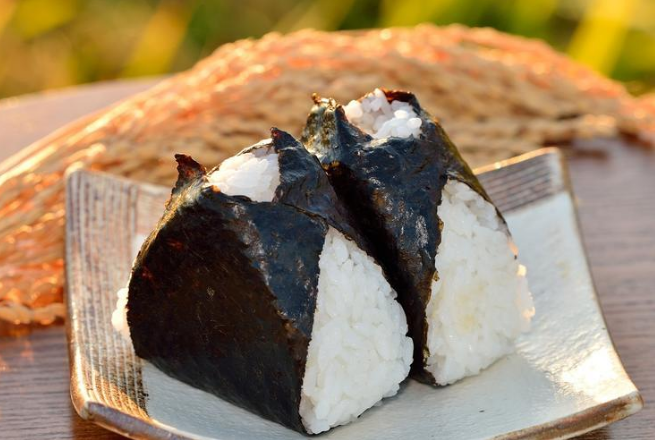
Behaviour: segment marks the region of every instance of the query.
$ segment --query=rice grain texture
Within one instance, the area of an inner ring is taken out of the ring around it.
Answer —
[[[214,185],[227,194],[248,196],[252,201],[272,201],[275,195],[275,191],[280,182],[278,155],[259,149],[252,152],[244,153],[231,157],[222,162],[219,169],[208,175],[208,185]]]
[[[442,239],[436,258],[437,279],[432,282],[432,295],[427,307],[429,356],[427,367],[439,384],[446,385],[468,376],[475,375],[501,357],[513,351],[515,338],[530,328],[530,321],[535,312],[526,277],[525,267],[520,265],[512,249],[510,239],[501,225],[494,207],[463,183],[452,180],[445,185],[438,215],[443,224]]]
[[[400,384],[408,375],[412,358],[412,340],[406,336],[407,326],[404,312],[395,299],[396,294],[385,279],[380,268],[373,259],[332,227],[328,232],[320,259],[319,294],[303,384],[300,411],[305,427],[314,434],[326,431],[332,427],[349,423],[382,399],[396,394]]]

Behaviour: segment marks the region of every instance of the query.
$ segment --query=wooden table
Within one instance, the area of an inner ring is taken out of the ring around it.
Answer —
[[[655,151],[617,141],[588,141],[575,146],[577,153],[570,155],[570,165],[574,189],[578,198],[583,232],[595,281],[610,331],[626,368],[647,402],[641,413],[605,428],[581,437],[586,440],[615,439],[655,439],[655,403],[655,367]],[[64,328],[60,326],[39,330],[25,336],[0,338],[0,439],[116,439],[120,437],[79,418],[70,403],[67,351]],[[76,88],[61,92],[0,101],[0,160],[72,120],[150,86],[154,80],[99,84]]]

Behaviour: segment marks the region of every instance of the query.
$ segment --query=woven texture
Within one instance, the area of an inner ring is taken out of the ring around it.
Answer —
[[[413,90],[423,106],[438,118],[473,167],[498,160],[546,145],[590,137],[626,134],[655,145],[655,99],[634,99],[620,85],[599,76],[561,56],[543,43],[511,36],[487,29],[471,29],[460,26],[438,27],[424,25],[415,28],[333,33],[303,31],[283,36],[274,33],[257,40],[245,40],[226,45],[185,73],[179,74],[105,112],[87,127],[59,138],[30,155],[0,176],[0,319],[15,323],[49,323],[63,315],[64,177],[67,169],[83,167],[159,184],[172,185],[175,177],[174,152],[183,152],[210,166],[266,136],[273,125],[298,135],[311,105],[310,95],[315,92],[345,102],[378,87]]]

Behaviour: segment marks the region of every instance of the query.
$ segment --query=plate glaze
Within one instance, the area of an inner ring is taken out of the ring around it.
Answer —
[[[603,426],[638,412],[643,404],[638,391],[628,377],[609,337],[593,285],[578,228],[574,204],[561,153],[555,149],[544,149],[478,170],[483,184],[506,218],[518,247],[522,263],[526,265],[537,312],[531,331],[518,339],[516,353],[501,359],[479,375],[444,388],[435,389],[408,379],[398,395],[363,414],[357,421],[317,437],[329,439],[473,439],[568,438]],[[261,418],[209,394],[176,381],[135,356],[131,345],[112,330],[111,317],[117,290],[125,284],[133,260],[141,243],[159,218],[171,190],[86,171],[76,171],[69,178],[67,188],[67,219],[66,256],[68,331],[71,366],[71,397],[80,416],[134,439],[297,439],[305,436]]]

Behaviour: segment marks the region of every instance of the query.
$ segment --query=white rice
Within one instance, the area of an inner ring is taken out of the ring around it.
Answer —
[[[112,314],[112,318],[111,319],[114,329],[122,335],[126,340],[130,341],[130,330],[127,321],[127,311],[128,289],[127,287],[118,290],[117,295],[116,307]]]
[[[427,307],[429,356],[427,367],[439,384],[450,384],[464,377],[477,374],[502,356],[513,351],[515,337],[530,328],[530,321],[535,312],[526,277],[526,269],[516,260],[511,242],[502,227],[494,207],[466,185],[451,179],[445,186],[438,212],[439,217],[443,223],[442,238],[435,262],[439,279],[433,282],[431,297]]]
[[[372,93],[368,94],[360,101],[354,100],[349,102],[344,108],[348,120],[375,138],[420,136],[422,122],[411,106],[407,103],[395,100],[389,103],[383,91],[376,88]]]
[[[320,270],[316,311],[301,395],[300,414],[308,432],[316,434],[350,422],[382,399],[396,394],[402,381],[408,374],[412,358],[413,343],[407,336],[407,324],[403,310],[395,300],[396,294],[386,281],[380,268],[373,259],[335,229],[330,227],[319,262]]]
[[[260,148],[248,153],[239,154],[223,161],[218,170],[208,174],[208,185],[216,185],[224,194],[248,196],[251,200],[258,202],[272,201],[276,190],[280,183],[280,177],[278,159],[278,155],[270,149]]]

